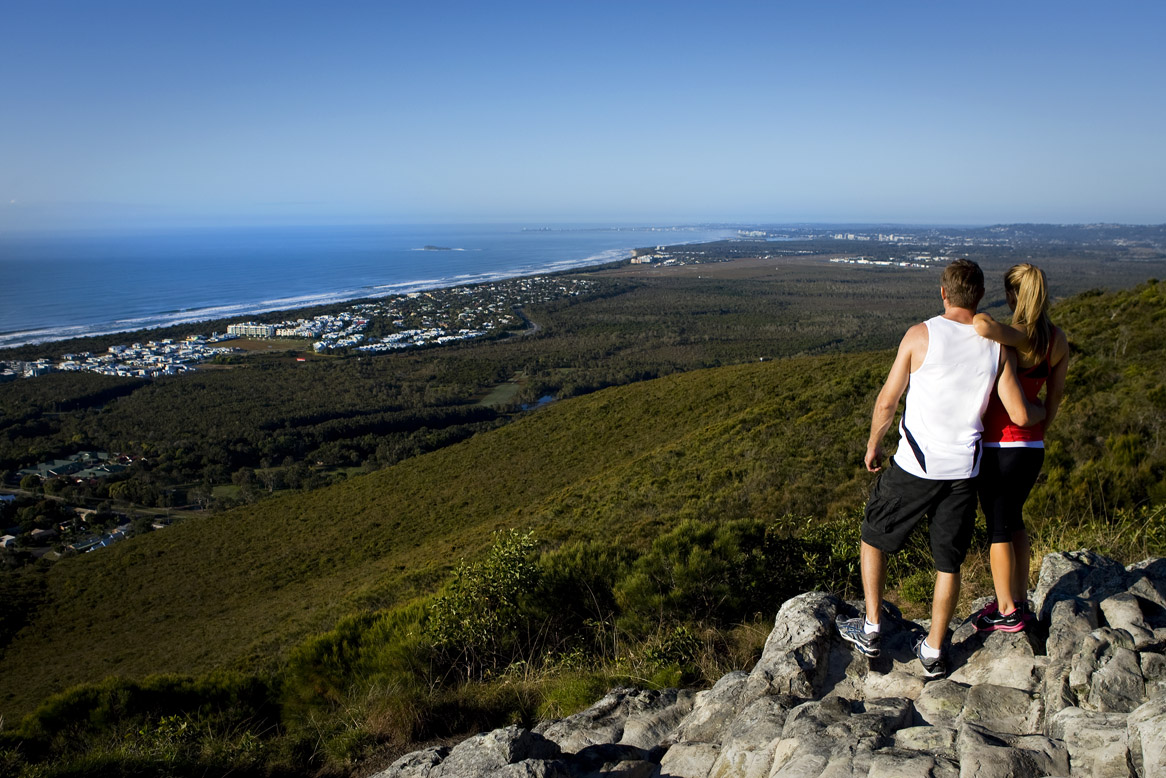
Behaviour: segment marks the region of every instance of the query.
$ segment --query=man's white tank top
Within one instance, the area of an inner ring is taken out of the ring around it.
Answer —
[[[933,480],[954,480],[974,477],[978,474],[981,449],[982,417],[987,407],[999,368],[1000,346],[996,342],[980,337],[971,324],[963,324],[938,316],[924,322],[928,330],[928,349],[922,365],[910,375],[905,407],[900,423],[900,442],[893,461],[903,470],[918,477]]]

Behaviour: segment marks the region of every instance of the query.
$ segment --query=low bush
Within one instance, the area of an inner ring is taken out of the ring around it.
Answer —
[[[539,570],[535,557],[535,544],[530,533],[521,534],[513,530],[508,533],[499,533],[491,550],[481,562],[459,564],[446,588],[434,598],[425,628],[425,637],[431,641],[439,662],[462,679],[481,679],[520,658],[519,632],[524,623],[522,604],[534,588],[539,578]]]
[[[818,546],[759,519],[740,519],[710,524],[689,520],[657,538],[614,588],[621,611],[620,626],[631,634],[642,638],[662,624],[691,623],[725,628],[751,619],[758,613],[773,613],[787,597],[813,586],[814,577],[806,557]]]
[[[15,734],[19,745],[1,758],[18,765],[5,775],[192,775],[254,769],[270,762],[274,744],[281,735],[280,713],[272,685],[254,676],[216,674],[198,678],[159,675],[136,682],[112,677],[100,683],[78,686],[52,697],[24,720]]]

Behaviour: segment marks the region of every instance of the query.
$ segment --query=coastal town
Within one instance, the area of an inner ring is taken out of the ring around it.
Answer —
[[[175,375],[191,370],[195,364],[231,352],[230,348],[214,345],[226,339],[223,335],[207,337],[195,335],[179,341],[168,339],[110,346],[105,353],[80,352],[63,354],[58,360],[42,359],[25,362],[11,361],[7,363],[7,373],[13,377],[31,378],[54,372],[92,372],[111,376],[152,378],[168,375]]]
[[[590,294],[595,284],[586,278],[532,276],[473,285],[402,294],[378,300],[357,302],[338,312],[275,321],[231,323],[220,333],[190,335],[182,339],[162,339],[111,346],[104,352],[65,353],[56,359],[0,362],[0,381],[35,377],[54,372],[90,372],[129,378],[153,378],[178,375],[195,369],[201,363],[240,352],[235,340],[262,340],[308,341],[317,354],[374,353],[443,345],[504,333],[530,326],[519,308]]]
[[[950,258],[945,256],[934,256],[930,254],[920,254],[903,257],[891,257],[886,259],[864,256],[833,257],[828,260],[833,263],[856,265],[865,265],[887,267],[896,267],[922,269],[938,267],[948,262]]]

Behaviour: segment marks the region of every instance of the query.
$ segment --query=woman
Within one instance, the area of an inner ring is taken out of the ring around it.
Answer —
[[[1007,302],[1014,315],[1011,326],[998,323],[987,314],[977,314],[973,323],[979,335],[1017,349],[1018,377],[1028,400],[1036,401],[1041,388],[1045,386],[1045,421],[1027,428],[1014,425],[994,392],[984,417],[983,456],[977,483],[981,505],[986,517],[990,543],[990,563],[997,600],[977,615],[975,622],[978,631],[1021,631],[1028,620],[1027,592],[1030,568],[1030,545],[1023,521],[1023,506],[1044,463],[1044,433],[1054,419],[1062,399],[1068,362],[1068,338],[1049,320],[1047,284],[1043,271],[1027,263],[1011,267],[1004,276]]]

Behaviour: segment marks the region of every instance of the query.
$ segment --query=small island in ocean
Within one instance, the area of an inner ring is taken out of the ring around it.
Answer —
[[[432,245],[425,245],[422,250],[429,251],[450,251],[453,249],[449,247],[438,246]]]

